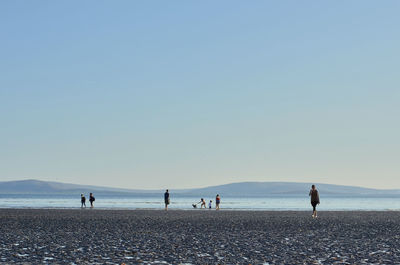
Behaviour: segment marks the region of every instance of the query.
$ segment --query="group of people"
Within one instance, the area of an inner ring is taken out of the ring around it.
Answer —
[[[319,194],[315,186],[316,185],[312,185],[309,195],[311,199],[311,204],[313,208],[313,211],[312,218],[317,218],[317,212],[316,208],[318,204],[320,204]],[[165,210],[168,210],[168,206],[170,203],[170,196],[168,188],[164,194]],[[206,203],[206,202],[202,197],[199,202],[195,204],[192,204],[193,208],[197,208],[198,204],[202,205],[199,207],[204,208],[202,207],[207,208]],[[220,201],[221,201],[219,194],[217,194],[216,197],[216,203],[215,201],[216,206],[216,210],[219,210]],[[209,209],[212,209],[212,200],[210,200],[208,206]]]
[[[206,203],[206,201],[202,198],[199,200],[201,201],[195,204],[192,204],[193,208],[197,208],[197,205],[200,204],[200,208],[204,208],[203,207],[206,209],[207,208]],[[216,210],[219,210],[220,200],[221,200],[219,194],[217,194],[216,197],[215,202],[215,206]],[[208,204],[208,208],[211,209],[212,209],[212,200],[210,200]]]
[[[81,208],[86,208],[86,197],[83,195],[85,194],[81,194]],[[90,207],[93,208],[94,206],[93,204],[95,200],[95,196],[94,198],[93,193],[90,193],[89,197]]]
[[[315,186],[316,185],[312,185],[309,195],[311,198],[311,204],[313,208],[313,212],[312,216],[313,218],[317,218],[317,212],[316,208],[318,204],[320,204],[319,194]],[[170,203],[170,196],[168,188],[164,194],[165,211],[166,210],[168,210],[168,206]],[[201,198],[199,203],[193,204],[192,203],[193,208],[197,208],[197,205],[200,204],[200,208],[207,208],[206,201],[205,199]],[[218,210],[220,209],[220,205],[221,199],[219,194],[217,194],[215,200],[215,209]],[[90,207],[93,208],[94,206],[95,196],[94,198],[93,193],[90,193],[89,197]],[[86,208],[86,199],[84,195],[85,194],[81,194],[81,208]],[[212,200],[210,200],[208,204],[208,208],[212,210]]]
[[[170,203],[170,196],[168,188],[164,194],[165,211],[166,210],[168,210],[168,206]],[[192,204],[193,208],[197,208],[197,204],[201,203],[201,208],[207,208],[206,203],[206,202],[202,197],[199,202],[195,204]],[[216,197],[215,202],[215,206],[216,210],[218,210],[220,209],[220,205],[221,199],[219,194],[217,194]],[[209,209],[212,209],[212,200],[210,200],[208,206]]]

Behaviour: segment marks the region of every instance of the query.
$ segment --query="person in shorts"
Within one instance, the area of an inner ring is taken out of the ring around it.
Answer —
[[[216,197],[216,210],[219,210],[220,209],[219,204],[220,206],[220,199],[221,201],[219,194],[217,194]]]
[[[319,203],[320,204],[319,194],[315,187],[315,185],[312,185],[312,187],[309,193],[309,195],[311,198],[311,204],[313,208],[313,212],[312,216],[313,218],[317,218],[317,214],[316,207]]]
[[[205,209],[206,207],[206,203],[204,199],[202,197],[199,203],[201,204],[201,208],[203,208],[203,205]]]

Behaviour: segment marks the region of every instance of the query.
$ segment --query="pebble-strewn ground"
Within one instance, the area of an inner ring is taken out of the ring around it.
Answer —
[[[61,264],[239,264],[400,264],[400,212],[321,212],[319,219],[313,220],[310,212],[281,212],[193,210],[184,211],[140,210],[68,210],[0,209],[0,263],[36,264],[40,263]]]

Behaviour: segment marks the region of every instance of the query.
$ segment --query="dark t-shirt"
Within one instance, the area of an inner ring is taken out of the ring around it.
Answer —
[[[320,202],[319,198],[319,194],[317,190],[310,190],[311,202],[319,203]]]
[[[167,192],[165,192],[164,197],[165,200],[168,200],[169,198],[169,193]]]

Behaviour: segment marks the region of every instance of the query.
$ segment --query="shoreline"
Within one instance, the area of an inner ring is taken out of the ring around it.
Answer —
[[[111,208],[107,207],[96,207],[92,208],[88,207],[84,208],[76,207],[0,207],[0,211],[5,210],[54,210],[58,210],[85,211],[83,210],[92,211],[155,211],[159,211],[166,212],[163,208],[134,208],[120,207],[122,208],[115,207]],[[220,210],[212,209],[198,209],[169,208],[167,212],[179,212],[179,211],[186,212],[220,212],[267,212],[298,212],[303,213],[308,212],[312,212],[312,208],[308,209],[260,209],[222,208]],[[318,213],[353,212],[400,212],[400,209],[339,209],[331,210],[333,209],[326,210],[317,208]]]

